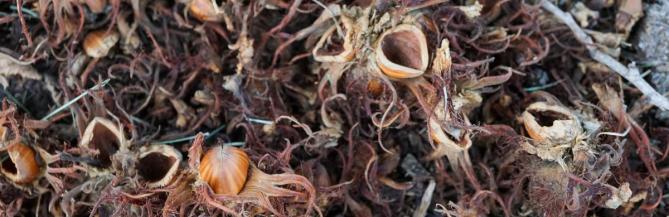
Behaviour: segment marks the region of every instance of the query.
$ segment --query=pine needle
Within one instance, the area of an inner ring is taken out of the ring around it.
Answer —
[[[110,79],[106,79],[101,83],[96,85],[82,93],[78,96],[69,101],[50,113],[41,119],[42,121],[46,121],[50,118],[68,108],[73,104],[84,97],[90,94],[91,91],[93,91],[97,90],[102,87],[106,86],[110,81]]]

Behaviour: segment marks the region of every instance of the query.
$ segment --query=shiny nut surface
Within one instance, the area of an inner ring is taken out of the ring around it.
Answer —
[[[190,14],[197,19],[204,22],[206,21],[211,22],[219,22],[223,20],[221,16],[217,12],[214,6],[210,0],[192,0],[188,6]]]
[[[247,154],[241,149],[229,146],[216,146],[207,151],[201,160],[199,170],[200,178],[208,184],[216,194],[235,195],[239,193],[243,188],[247,178],[250,160]]]
[[[83,43],[83,47],[85,51],[88,56],[96,58],[100,58],[105,56],[110,52],[111,48],[115,46],[119,39],[119,34],[114,30],[110,30],[108,33],[106,29],[100,29],[102,30],[97,30],[89,33],[85,38]]]

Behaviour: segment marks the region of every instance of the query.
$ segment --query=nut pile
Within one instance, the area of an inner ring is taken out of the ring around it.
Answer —
[[[0,112],[0,216],[592,216],[669,216],[666,179],[669,175],[669,123],[661,118],[660,101],[648,85],[642,72],[635,81],[616,68],[628,69],[629,73],[662,67],[635,54],[635,24],[643,19],[644,1],[559,1],[558,7],[551,7],[555,1],[425,0],[324,1],[284,0],[190,0],[168,1],[124,0],[21,0],[0,2],[0,78],[2,105]]]

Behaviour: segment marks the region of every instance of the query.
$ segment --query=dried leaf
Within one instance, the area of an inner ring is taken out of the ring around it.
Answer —
[[[623,99],[619,96],[617,92],[610,87],[602,84],[592,84],[592,88],[599,99],[601,104],[608,110],[612,112],[613,114],[618,115],[625,114],[626,107],[623,102]]]
[[[509,70],[508,69],[506,74],[499,75],[483,77],[478,79],[474,81],[468,81],[463,84],[463,88],[472,89],[479,89],[484,87],[496,85],[501,84],[509,80],[513,74],[513,71]]]
[[[610,48],[617,48],[625,41],[625,37],[623,34],[615,33],[610,33],[602,32],[591,30],[583,30],[587,33],[594,39],[594,41],[601,45],[603,45]]]
[[[473,19],[479,17],[483,8],[483,4],[482,6],[478,1],[475,1],[473,5],[465,6],[458,6],[457,8],[463,12],[469,19]]]
[[[620,4],[619,10],[616,16],[615,23],[616,30],[625,34],[625,35],[629,35],[631,30],[636,23],[643,15],[643,9],[642,0],[622,0]]]
[[[239,51],[237,56],[238,62],[236,68],[237,74],[241,74],[243,68],[251,62],[254,55],[254,51],[253,44],[254,40],[248,38],[248,33],[247,35],[245,30],[240,35],[240,37],[234,45],[228,45],[229,49]]]
[[[599,13],[596,11],[591,10],[587,7],[581,2],[577,2],[574,6],[570,11],[570,12],[579,23],[580,27],[587,27],[589,24],[589,20],[594,20],[598,18],[599,18]]]
[[[441,45],[435,53],[435,57],[433,61],[433,67],[432,69],[433,73],[444,73],[449,71],[451,67],[452,61],[450,54],[450,51],[449,42],[447,39],[443,39],[441,43]]]
[[[624,203],[628,202],[632,195],[632,191],[630,190],[629,183],[625,182],[618,188],[611,187],[612,193],[611,197],[605,202],[606,207],[613,209],[617,209],[618,207]]]
[[[413,183],[411,182],[403,182],[401,183],[393,180],[387,177],[380,177],[379,180],[382,183],[388,187],[389,187],[396,190],[404,191],[408,190],[413,187]]]
[[[1,83],[5,88],[10,84],[5,80],[7,76],[17,75],[25,79],[40,80],[42,79],[42,76],[28,63],[23,62],[3,53],[0,53],[0,77],[4,78]]]
[[[179,99],[170,99],[170,101],[173,107],[177,112],[178,116],[176,122],[176,126],[182,128],[183,128],[187,127],[191,120],[193,120],[196,118],[194,110],[189,106],[183,100]]]

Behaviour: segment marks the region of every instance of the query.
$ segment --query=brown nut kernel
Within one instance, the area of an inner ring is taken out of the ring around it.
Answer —
[[[250,160],[247,154],[241,149],[229,146],[216,146],[207,151],[201,160],[199,167],[199,172],[200,178],[210,185],[215,194],[233,195],[237,195],[243,188],[246,182],[249,169]]]
[[[105,56],[108,54],[112,47],[114,47],[119,40],[119,34],[114,30],[110,30],[108,33],[106,29],[100,29],[102,30],[97,30],[89,33],[85,38],[83,42],[83,46],[84,50],[88,56],[96,58],[100,58]]]

